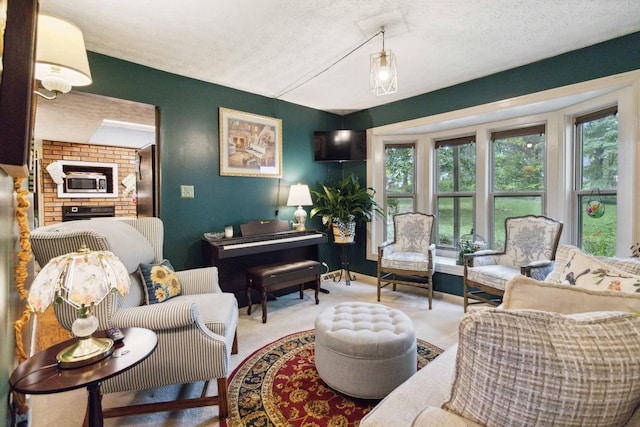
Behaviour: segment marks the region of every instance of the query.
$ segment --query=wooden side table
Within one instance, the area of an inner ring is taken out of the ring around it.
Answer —
[[[100,361],[83,367],[68,369],[58,368],[56,358],[57,353],[74,342],[75,338],[53,346],[34,355],[19,365],[13,372],[9,380],[12,390],[25,394],[47,394],[63,392],[84,387],[88,389],[88,423],[90,427],[103,427],[103,418],[100,388],[101,382],[117,375],[129,369],[143,361],[157,348],[157,337],[154,331],[142,328],[126,328],[121,330],[125,336],[112,355]]]

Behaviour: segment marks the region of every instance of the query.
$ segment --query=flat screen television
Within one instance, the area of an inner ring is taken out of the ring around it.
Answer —
[[[314,132],[314,160],[320,162],[335,162],[358,161],[365,161],[367,156],[366,145],[366,131],[362,130],[337,130],[333,131],[318,131]]]

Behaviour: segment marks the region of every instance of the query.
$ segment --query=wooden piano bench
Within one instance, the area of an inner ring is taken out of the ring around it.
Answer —
[[[266,324],[267,318],[267,292],[271,292],[282,289],[298,285],[301,299],[303,298],[303,289],[306,282],[315,281],[315,302],[319,305],[319,300],[318,296],[320,289],[320,262],[312,260],[298,260],[253,267],[246,270],[246,291],[248,306],[248,313],[250,316],[252,310],[251,293],[251,289],[255,289],[260,292],[262,309],[262,322]]]

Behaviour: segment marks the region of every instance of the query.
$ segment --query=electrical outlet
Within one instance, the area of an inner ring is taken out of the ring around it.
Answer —
[[[195,196],[194,186],[190,185],[181,185],[181,198],[194,198]]]

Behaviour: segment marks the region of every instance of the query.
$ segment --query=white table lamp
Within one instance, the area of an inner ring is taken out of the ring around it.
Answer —
[[[294,216],[295,221],[293,224],[294,230],[301,231],[305,230],[305,222],[307,217],[307,213],[301,206],[310,206],[313,204],[308,185],[297,184],[291,186],[290,189],[287,202],[287,206],[297,206]]]

